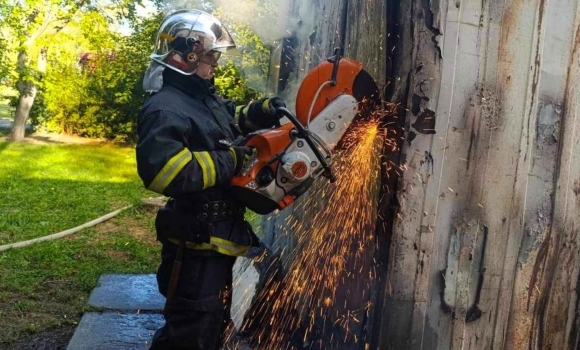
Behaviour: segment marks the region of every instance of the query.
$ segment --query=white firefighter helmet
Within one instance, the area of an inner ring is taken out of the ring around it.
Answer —
[[[236,46],[228,31],[217,18],[207,13],[197,10],[180,10],[166,17],[162,22],[159,28],[155,44],[155,48],[151,58],[155,62],[186,75],[194,74],[201,59],[209,51],[216,51],[216,59],[223,53],[228,52],[228,54],[236,53]]]

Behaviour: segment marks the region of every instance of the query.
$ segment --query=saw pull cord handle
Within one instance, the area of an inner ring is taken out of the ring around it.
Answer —
[[[307,128],[310,129],[310,124],[312,111],[322,89],[328,84],[332,86],[337,86],[337,78],[339,65],[341,58],[342,60],[341,53],[341,49],[342,48],[338,47],[334,49],[336,54],[328,59],[329,62],[333,63],[333,69],[332,74],[330,79],[322,84],[318,89],[311,103],[307,118]]]
[[[307,128],[310,129],[310,124],[312,111],[320,93],[324,87],[328,84],[332,84],[332,81],[329,80],[320,85],[320,86],[317,91],[311,104],[310,107],[308,114],[307,121]]]
[[[320,162],[326,173],[331,183],[333,183],[336,181],[336,177],[333,173],[331,168],[327,161],[313,141],[310,133],[290,111],[283,107],[277,108],[278,113],[283,115],[289,119],[293,123],[297,130],[298,136],[304,139],[308,144]]]

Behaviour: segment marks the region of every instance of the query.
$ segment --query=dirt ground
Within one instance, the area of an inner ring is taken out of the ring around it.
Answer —
[[[48,144],[52,143],[69,144],[95,144],[107,142],[106,140],[102,139],[85,138],[73,135],[67,135],[54,133],[40,132],[36,132],[27,137],[24,142],[35,144]]]

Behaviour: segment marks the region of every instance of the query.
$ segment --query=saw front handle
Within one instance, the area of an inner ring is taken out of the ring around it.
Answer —
[[[320,151],[313,140],[310,131],[303,126],[294,114],[287,109],[288,108],[280,107],[276,109],[277,113],[278,113],[288,118],[296,128],[296,136],[300,138],[305,140],[312,150],[314,154],[317,158],[325,171],[323,175],[329,179],[332,184],[336,181],[336,177],[333,173],[331,168],[329,164],[324,156]]]

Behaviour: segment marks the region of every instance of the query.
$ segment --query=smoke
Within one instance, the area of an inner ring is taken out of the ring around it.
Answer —
[[[258,37],[263,44],[270,48],[272,60],[268,74],[257,74],[256,67],[242,63],[242,70],[247,77],[253,77],[247,80],[249,86],[264,94],[271,94],[277,90],[279,77],[277,73],[271,70],[280,68],[280,64],[275,63],[283,53],[283,47],[288,45],[287,37],[296,36],[302,38],[306,37],[311,33],[314,26],[314,17],[307,10],[312,7],[307,0],[213,0],[216,7],[216,15],[226,23],[234,25],[234,37],[236,36],[235,29],[235,24],[241,24],[251,29]],[[243,42],[238,42],[245,50]],[[247,50],[244,54],[253,55]]]
[[[295,25],[290,17],[290,0],[214,0],[214,2],[228,22],[244,24],[248,26],[260,39],[265,45],[273,45],[282,38],[288,36],[292,31]]]
[[[281,39],[290,35],[303,27],[310,27],[314,20],[313,14],[308,11],[311,3],[307,0],[193,0],[171,0],[163,2],[161,10],[166,15],[178,10],[187,9],[198,9],[216,14],[218,18],[226,22],[244,24],[248,26],[260,39],[265,45],[276,45]]]
[[[242,49],[243,55],[252,55],[251,48],[244,47],[243,40],[238,40],[237,25],[241,24],[252,30],[265,46],[270,48],[274,61],[282,55],[284,46],[288,43],[288,38],[295,36],[301,42],[308,39],[324,19],[309,0],[170,0],[163,3],[163,13],[168,14],[179,9],[200,9],[213,14],[223,22],[232,34],[238,45]],[[267,83],[268,77],[268,72],[259,71],[255,65],[239,64],[241,60],[233,59],[241,68],[247,78],[247,84],[254,89],[265,94],[272,93],[277,85],[277,75],[274,71],[269,74],[271,82]],[[283,96],[292,100],[300,83],[291,78]],[[280,65],[273,64],[269,69],[279,69]],[[303,59],[297,54],[295,59]]]

